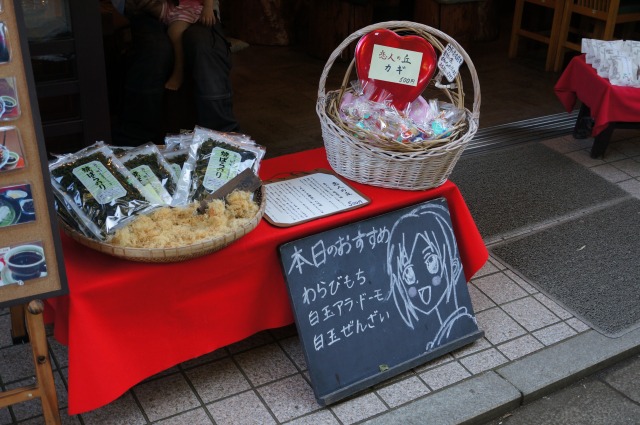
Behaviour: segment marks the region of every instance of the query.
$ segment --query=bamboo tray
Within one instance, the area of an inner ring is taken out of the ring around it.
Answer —
[[[132,248],[117,246],[104,242],[89,238],[68,226],[63,220],[59,221],[64,232],[71,238],[81,244],[102,253],[130,261],[160,263],[183,261],[209,254],[224,248],[253,230],[259,223],[264,213],[266,205],[266,199],[264,185],[254,192],[254,199],[259,205],[259,209],[255,216],[245,224],[234,231],[222,236],[186,246],[174,248]]]

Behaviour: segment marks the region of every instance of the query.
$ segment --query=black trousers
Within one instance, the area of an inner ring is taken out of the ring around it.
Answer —
[[[135,146],[146,142],[163,143],[165,134],[164,119],[164,100],[166,93],[164,85],[172,71],[173,65],[173,50],[164,25],[151,16],[142,14],[130,18],[133,42],[133,53],[126,72],[121,108],[113,134],[113,144]],[[230,77],[231,67],[231,54],[228,42],[223,36],[218,24],[211,29],[199,24],[192,24],[185,32],[183,38],[185,54],[185,85],[193,88],[197,118],[196,124],[211,129],[221,131],[238,131],[238,124],[233,113]]]

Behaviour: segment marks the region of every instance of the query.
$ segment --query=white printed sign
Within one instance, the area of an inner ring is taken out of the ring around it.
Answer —
[[[319,172],[297,178],[280,181],[272,182],[265,185],[267,204],[266,202],[265,214],[272,222],[282,226],[288,226],[368,204],[368,200],[344,183],[336,175]]]

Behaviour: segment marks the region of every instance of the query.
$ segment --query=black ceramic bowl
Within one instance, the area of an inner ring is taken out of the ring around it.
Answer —
[[[11,273],[13,280],[23,280],[32,279],[40,276],[41,272],[45,269],[45,260],[43,248],[36,245],[22,245],[11,248],[6,254],[4,258],[6,265]]]

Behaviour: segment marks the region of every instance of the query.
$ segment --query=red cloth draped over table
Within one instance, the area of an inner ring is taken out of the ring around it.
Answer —
[[[406,191],[386,189],[352,183],[355,188],[371,199],[371,203],[365,207],[287,228],[277,228],[262,220],[256,229],[228,247],[210,255],[178,263],[157,264],[132,262],[118,259],[88,249],[63,235],[62,242],[70,295],[49,300],[49,317],[53,319],[55,338],[68,345],[69,373],[68,403],[70,415],[94,409],[113,401],[135,384],[148,377],[179,363],[236,342],[262,330],[284,326],[294,322],[278,254],[278,246],[286,242],[443,195],[447,199],[467,280],[487,261],[488,253],[464,200],[456,186],[448,181],[438,188],[426,191]],[[324,149],[316,149],[263,161],[260,174],[263,180],[284,176],[291,172],[306,171],[318,168],[330,169]]]
[[[572,112],[577,99],[590,108],[591,116],[595,121],[592,133],[593,138],[603,131],[612,122],[640,122],[640,88],[617,86],[612,85],[609,80],[598,76],[597,71],[591,65],[586,63],[584,54],[573,58],[563,72],[554,88],[556,95],[568,112]]]

